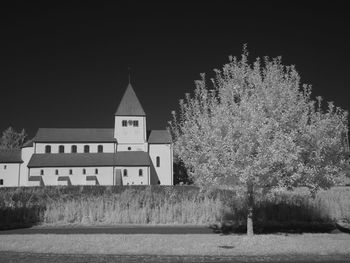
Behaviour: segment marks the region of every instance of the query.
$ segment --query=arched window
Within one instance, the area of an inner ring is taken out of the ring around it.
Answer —
[[[95,169],[95,174],[98,174],[98,169]]]
[[[103,145],[98,145],[98,153],[102,153],[103,151]]]
[[[125,178],[128,174],[127,169],[124,169],[123,172],[123,176],[125,176]]]
[[[40,175],[44,175],[44,170],[40,170]]]
[[[55,170],[55,175],[58,175],[59,173],[58,169]]]
[[[90,152],[90,148],[89,145],[85,145],[84,148],[84,153],[89,153]]]
[[[159,167],[160,167],[160,158],[158,155],[156,158],[156,166]]]
[[[45,153],[51,153],[51,146],[50,145],[46,145],[45,148]]]
[[[139,169],[139,176],[143,176],[143,170],[141,169]]]
[[[76,145],[72,145],[71,148],[71,153],[77,153],[77,146]]]
[[[64,145],[60,145],[59,148],[59,153],[64,153]]]
[[[86,173],[86,169],[82,169],[84,170],[82,171],[84,176]]]
[[[69,175],[72,175],[73,173],[72,169],[69,170]]]

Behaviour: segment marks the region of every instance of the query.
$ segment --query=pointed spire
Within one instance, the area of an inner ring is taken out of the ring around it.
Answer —
[[[129,81],[129,83],[116,111],[115,115],[118,116],[146,116],[141,104],[137,97],[135,92],[133,88]]]

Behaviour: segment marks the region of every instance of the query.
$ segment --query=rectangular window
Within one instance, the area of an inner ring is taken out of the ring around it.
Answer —
[[[122,125],[123,127],[127,127],[127,120],[122,120]]]
[[[133,124],[134,127],[138,127],[139,125],[138,121],[136,119],[135,121],[134,119]]]
[[[0,185],[3,185],[4,184],[3,179],[0,179]]]
[[[4,165],[4,170],[8,169],[7,168],[7,165]]]

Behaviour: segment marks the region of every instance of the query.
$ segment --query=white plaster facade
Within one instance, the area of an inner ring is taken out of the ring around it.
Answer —
[[[59,153],[59,147],[63,145],[64,151],[64,153],[72,153],[72,146],[76,146],[77,148],[77,153],[84,153],[84,148],[86,145],[89,146],[89,152],[92,153],[98,153],[98,146],[102,146],[103,152],[111,153],[115,153],[116,143],[88,143],[90,142],[84,143],[67,143],[61,142],[63,143],[35,143],[34,152],[34,153],[39,154],[44,154],[45,152],[45,147],[50,145],[51,149],[51,153]]]
[[[31,186],[74,185],[148,185],[152,184],[173,185],[173,153],[170,135],[167,131],[146,131],[146,116],[131,85],[129,84],[115,114],[115,120],[114,129],[39,129],[37,135],[21,149],[20,159],[12,160],[0,157],[0,187]],[[46,150],[49,145],[50,151]]]
[[[19,184],[19,177],[13,175],[19,175],[20,171],[20,164],[18,163],[0,163],[0,187],[10,186],[11,187],[18,186]]]

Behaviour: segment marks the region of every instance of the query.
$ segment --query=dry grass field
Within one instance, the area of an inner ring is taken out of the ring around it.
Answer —
[[[244,204],[236,197],[234,192],[219,190],[215,192],[201,193],[198,188],[186,186],[164,187],[157,186],[147,187],[97,187],[55,187],[33,188],[9,188],[0,190],[0,228],[4,229],[13,226],[27,226],[39,224],[44,225],[65,225],[69,224],[90,225],[139,224],[184,224],[207,225],[220,222],[223,218],[227,217],[239,223],[244,224],[246,214]],[[350,221],[350,187],[339,187],[324,191],[320,191],[315,198],[311,198],[301,189],[295,191],[259,197],[255,209],[255,219],[256,225],[264,226],[273,224],[278,225],[286,225],[291,224],[300,226],[307,224],[331,224],[340,219],[346,218]]]

